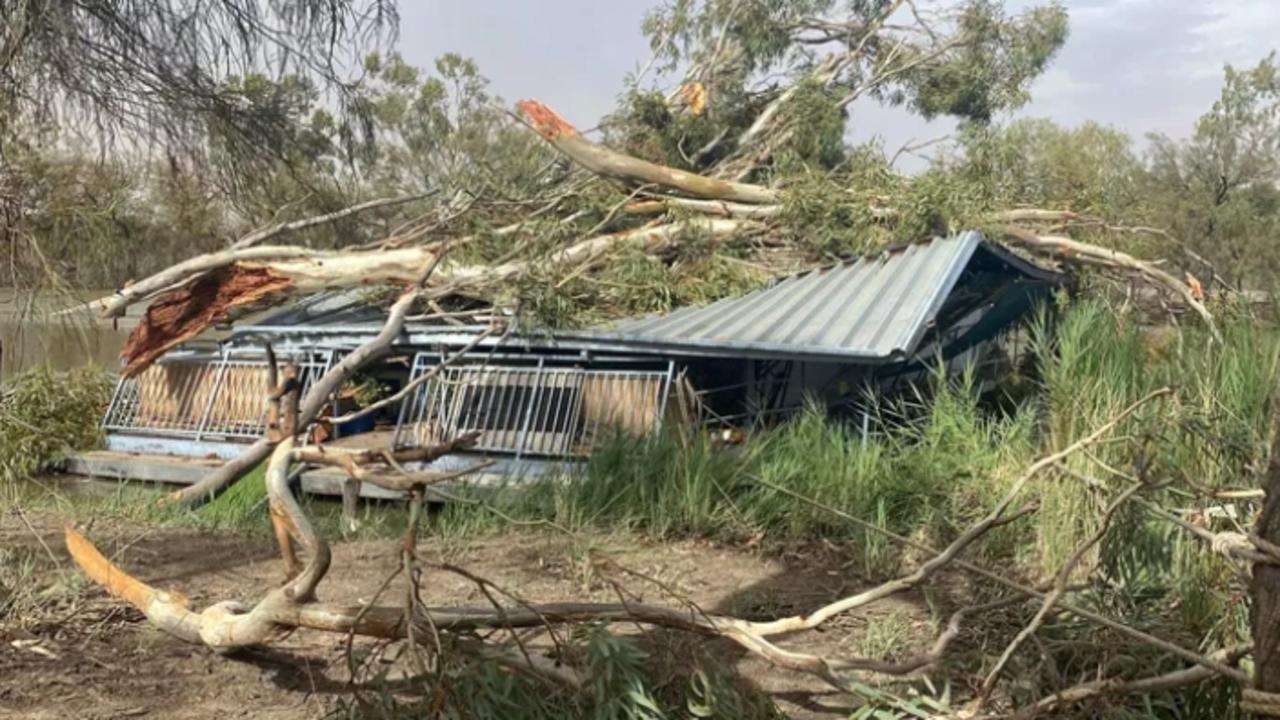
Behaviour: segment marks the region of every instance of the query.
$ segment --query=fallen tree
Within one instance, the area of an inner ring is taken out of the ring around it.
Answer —
[[[192,259],[134,283],[116,294],[91,303],[106,317],[118,316],[128,305],[155,298],[122,351],[126,376],[136,375],[166,351],[217,323],[229,322],[243,312],[323,290],[412,282],[419,267],[443,258],[443,249],[464,247],[476,238],[467,236],[402,247],[322,252],[290,246],[238,246]],[[647,200],[623,203],[624,215],[642,217],[657,209],[659,217],[644,221],[639,226],[587,237],[562,247],[492,265],[442,265],[424,295],[427,299],[476,298],[498,303],[510,284],[537,266],[558,265],[577,267],[632,249],[657,256],[693,238],[720,238],[776,232],[779,193],[764,187],[712,179],[628,157],[586,140],[566,121],[538,102],[527,100],[520,103],[534,129],[571,160]],[[1213,319],[1194,289],[1158,267],[1121,252],[1057,235],[1038,234],[1033,228],[1005,224],[1003,237],[1016,247],[1045,262],[1128,274],[1147,284],[1175,294],[1181,303],[1195,310],[1216,335]],[[1064,220],[1063,214],[1035,209],[997,213],[991,220]],[[878,207],[875,212],[889,222],[892,211]]]
[[[1224,678],[1247,686],[1249,678],[1238,666],[1247,649],[1193,650],[1065,599],[1069,578],[1110,526],[1116,508],[1142,501],[1142,486],[1114,499],[1094,537],[1079,546],[1046,587],[1015,579],[962,559],[963,553],[993,530],[1038,511],[1015,503],[1028,485],[1104,439],[1140,406],[1170,397],[1168,390],[1151,394],[1081,439],[1031,465],[993,509],[940,550],[893,534],[864,519],[849,518],[928,558],[909,573],[797,615],[759,620],[706,612],[691,603],[671,606],[640,603],[491,603],[492,607],[430,607],[415,599],[422,566],[414,548],[421,501],[431,487],[483,469],[483,462],[450,473],[402,469],[406,455],[300,446],[298,440],[336,390],[360,367],[389,352],[413,312],[444,318],[477,313],[522,319],[528,286],[553,293],[574,282],[608,284],[607,271],[626,262],[669,269],[723,257],[774,274],[830,262],[834,253],[805,251],[807,201],[846,224],[865,220],[868,234],[920,242],[902,196],[863,186],[848,167],[851,157],[819,163],[809,130],[836,115],[843,133],[844,110],[856,99],[894,90],[926,103],[931,85],[920,73],[951,71],[978,56],[986,68],[1018,42],[1052,44],[1056,16],[1049,11],[1012,23],[996,17],[1005,37],[971,38],[972,30],[918,14],[911,2],[879,3],[856,23],[824,17],[786,18],[786,37],[802,46],[836,44],[831,53],[806,54],[786,84],[743,93],[744,79],[770,63],[751,64],[735,17],[743,3],[723,3],[699,34],[682,85],[648,110],[661,121],[621,130],[597,142],[539,101],[522,100],[518,117],[543,144],[545,172],[515,195],[468,188],[378,242],[327,250],[275,244],[292,227],[319,225],[367,206],[255,232],[223,250],[195,257],[143,278],[92,304],[107,318],[143,302],[150,306],[124,348],[125,375],[135,375],[173,347],[243,313],[322,290],[387,286],[397,291],[379,335],[342,360],[302,396],[286,375],[271,398],[272,431],[235,459],[170,498],[190,505],[205,501],[266,461],[268,501],[288,580],[251,606],[224,601],[196,611],[181,596],[149,586],[110,562],[77,530],[67,529],[67,547],[86,574],[182,640],[222,650],[271,642],[295,628],[405,641],[413,652],[440,653],[439,633],[460,640],[453,648],[499,658],[504,665],[555,683],[576,685],[583,669],[525,648],[526,629],[554,638],[563,625],[628,622],[726,640],[777,667],[814,676],[843,691],[863,672],[905,676],[934,666],[976,617],[1033,599],[1040,609],[1009,642],[969,712],[986,713],[1011,657],[1026,650],[1051,614],[1064,613],[1186,662],[1190,667],[1150,678],[1108,678],[1068,687],[1024,710],[1032,715],[1096,698]],[[350,489],[367,482],[404,495],[411,521],[399,550],[410,586],[403,605],[336,606],[319,601],[316,594],[329,568],[331,554],[287,484],[291,469],[303,464],[336,466],[346,473]],[[1159,264],[1079,237],[1147,231],[1052,208],[990,208],[933,223],[931,233],[977,227],[1037,262],[1125,278],[1194,311],[1212,334],[1218,333],[1198,283],[1182,280]],[[794,632],[832,628],[832,620],[928,582],[944,571],[969,573],[1006,593],[997,601],[961,608],[949,617],[926,651],[905,658],[839,657],[782,646]],[[1226,547],[1232,561],[1267,564],[1273,559],[1261,544],[1248,540]],[[486,595],[492,584],[460,568],[439,566],[430,569],[464,576]],[[422,451],[416,461],[464,447],[464,436]],[[1217,550],[1222,536],[1178,525]],[[1002,89],[1012,95],[1033,73],[1023,70]],[[789,174],[780,169],[798,156],[804,170]]]

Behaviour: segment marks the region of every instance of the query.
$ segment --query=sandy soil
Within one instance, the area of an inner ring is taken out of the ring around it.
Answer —
[[[302,630],[272,647],[223,655],[182,643],[148,626],[141,614],[88,587],[74,600],[22,631],[0,616],[0,718],[107,720],[111,718],[309,718],[322,716],[350,691],[341,637]],[[666,593],[675,591],[709,610],[761,618],[801,612],[867,585],[829,550],[768,557],[754,549],[694,541],[658,544],[625,534],[576,539],[561,535],[529,532],[467,541],[424,539],[420,545],[424,561],[458,564],[532,601],[579,599],[616,600],[616,591],[589,558],[604,556],[661,584],[624,575],[612,577],[649,602],[675,602]],[[184,592],[196,607],[227,599],[251,600],[281,580],[281,568],[271,539],[226,532],[135,526],[99,521],[86,534],[128,571],[157,586]],[[650,631],[642,639],[656,668],[672,673],[691,664],[736,669],[743,679],[771,694],[785,712],[801,717],[845,717],[851,710],[852,699],[834,694],[812,678],[774,670],[726,642],[686,638]],[[333,568],[319,590],[324,601],[366,600],[393,568],[397,554],[393,540],[335,542]],[[877,605],[871,612],[840,619],[825,631],[786,638],[786,645],[834,653],[855,651],[866,627],[888,612],[914,619],[922,647],[932,634],[919,598],[904,596]],[[41,540],[66,564],[61,538],[62,518],[52,513],[26,511],[33,533],[12,509],[0,516],[0,546],[52,566]],[[435,571],[424,580],[423,599],[430,604],[483,605],[487,602],[470,581]],[[393,586],[390,603],[404,596]]]

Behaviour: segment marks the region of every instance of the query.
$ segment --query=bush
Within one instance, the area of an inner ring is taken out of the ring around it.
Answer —
[[[56,371],[47,366],[38,366],[15,376],[0,392],[0,481],[9,484],[31,476],[47,468],[71,451],[96,446],[101,440],[99,421],[110,397],[111,383],[107,374],[97,367],[87,366],[65,372]]]

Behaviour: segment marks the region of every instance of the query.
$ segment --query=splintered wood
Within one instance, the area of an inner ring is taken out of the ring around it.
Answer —
[[[292,284],[290,280],[265,267],[233,264],[198,277],[193,282],[158,299],[149,306],[143,318],[129,336],[121,352],[125,364],[122,375],[133,378],[171,348],[199,334],[215,323],[229,319],[234,308],[252,305],[287,290]]]

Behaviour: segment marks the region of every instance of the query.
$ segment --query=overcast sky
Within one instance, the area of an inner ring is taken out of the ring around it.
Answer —
[[[1049,117],[1068,125],[1091,119],[1113,125],[1139,137],[1151,131],[1185,137],[1195,120],[1217,98],[1224,64],[1251,65],[1280,44],[1280,0],[1063,0],[1070,15],[1070,37],[1048,71],[1032,86],[1033,101],[1018,114]],[[426,66],[437,56],[450,50],[475,59],[497,93],[509,102],[529,96],[542,100],[584,128],[612,108],[625,76],[649,58],[648,44],[638,28],[650,0],[416,0],[401,3],[401,52],[414,64]],[[904,143],[945,135],[952,125],[944,121],[930,125],[899,110],[886,110],[868,101],[854,107],[851,136],[858,141],[879,135],[891,151]],[[1012,8],[1036,4],[1031,0],[1009,0]]]

